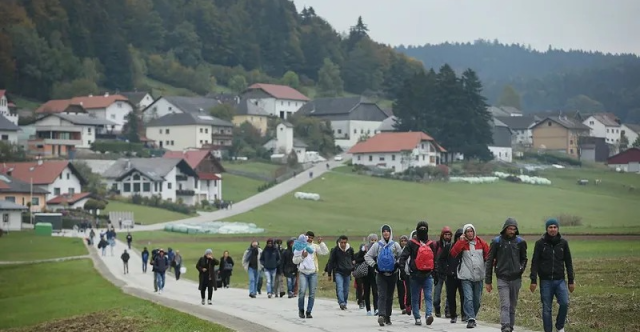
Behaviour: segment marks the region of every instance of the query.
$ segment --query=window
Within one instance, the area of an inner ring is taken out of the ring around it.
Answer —
[[[74,188],[70,188],[69,187],[68,192],[70,195],[74,195],[75,194],[75,190]]]
[[[291,106],[291,102],[289,100],[288,105],[289,106]]]
[[[573,140],[570,140],[570,145],[573,145]]]
[[[59,175],[59,179],[62,179],[63,177],[63,173],[60,173]]]
[[[122,108],[122,103],[120,102],[117,103],[118,108]]]
[[[169,134],[170,132],[170,130],[169,129],[165,129],[165,134]]]
[[[342,130],[340,129],[337,130],[338,134],[342,134]]]
[[[424,149],[425,148],[423,143],[422,145],[421,143],[421,149]]]
[[[110,117],[112,119],[116,119],[116,118],[115,114],[111,114]]]
[[[154,191],[157,191],[155,192],[159,191],[158,187],[158,183],[156,181],[154,184]]]
[[[88,134],[91,134],[92,130],[91,127],[88,127],[87,130]]]
[[[608,129],[606,129],[606,132],[609,133],[611,131]]]
[[[92,143],[92,141],[90,140],[88,140],[88,144],[91,145]]]
[[[570,149],[570,154],[573,154],[573,149]]]
[[[123,192],[127,192],[125,193],[131,192],[131,184],[129,183],[124,183],[123,190]]]
[[[143,191],[146,192],[150,192],[151,190],[151,184],[147,182],[143,183]]]
[[[359,154],[357,157],[358,162],[359,161],[361,160],[361,156]]]
[[[70,173],[67,173],[66,176],[67,180],[71,179],[70,178]]]
[[[172,189],[172,184],[173,183],[169,182],[167,184],[167,189]]]
[[[202,133],[203,133],[203,128],[199,128],[199,132]]]
[[[113,183],[111,189],[115,191],[119,190],[118,189],[118,183]]]
[[[371,154],[369,157],[369,161],[372,161],[373,160],[373,156]]]
[[[354,134],[357,134],[357,129],[354,129]]]
[[[594,121],[590,121],[590,125],[594,125]]]
[[[59,196],[61,193],[61,189],[59,188],[54,188],[54,194],[55,196]]]
[[[2,135],[1,138],[1,140],[7,141],[9,139],[8,136],[9,135]]]
[[[172,146],[175,145],[173,140],[172,139],[171,144]]]
[[[159,129],[159,134],[162,134],[163,132],[163,130],[161,129]]]
[[[40,205],[40,201],[39,197],[33,197],[32,200],[31,205],[34,206],[38,206]]]
[[[552,126],[552,122],[550,121],[548,121],[548,126]]]
[[[396,156],[395,155],[391,155],[391,160],[394,161],[396,160]]]
[[[134,183],[133,186],[133,192],[137,193],[141,191],[140,188],[140,186],[141,188],[140,183]]]
[[[133,180],[140,180],[140,175],[137,173],[133,175]]]
[[[168,146],[170,145],[170,141],[167,140],[165,145]]]
[[[7,201],[15,203],[15,197],[13,196],[6,196],[5,199]]]
[[[385,157],[384,156],[380,156],[379,159],[379,161],[384,161],[385,159]]]
[[[207,133],[208,135],[209,131],[208,128],[205,128],[205,133]]]

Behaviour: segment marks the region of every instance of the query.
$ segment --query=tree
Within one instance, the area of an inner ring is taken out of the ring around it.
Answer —
[[[632,145],[634,147],[640,147],[640,135],[634,142]]]
[[[344,88],[344,83],[341,77],[340,72],[340,68],[335,64],[328,58],[324,58],[324,64],[318,73],[317,94],[320,97],[335,97],[342,96]]]
[[[288,167],[293,168],[295,168],[298,164],[299,161],[298,160],[297,153],[293,150],[291,150],[288,154],[287,159],[287,163]]]
[[[295,115],[287,119],[294,125],[294,136],[303,140],[308,146],[307,151],[316,151],[323,155],[329,155],[334,154],[336,148],[333,131],[329,121],[325,121],[315,117],[308,117],[300,115]]]
[[[510,85],[506,85],[503,89],[502,93],[498,101],[498,106],[513,107],[520,110],[521,108],[521,97],[517,91]]]
[[[209,111],[211,115],[217,118],[229,121],[232,121],[235,114],[235,108],[228,104],[222,103],[220,104],[215,106],[210,110]]]
[[[98,93],[99,89],[95,82],[89,79],[85,78],[77,79],[68,82],[62,82],[54,83],[52,88],[51,97],[54,99],[68,99],[72,98],[76,96],[85,96]]]
[[[623,151],[627,149],[629,145],[629,140],[627,136],[626,135],[624,130],[622,130],[620,136],[619,146],[621,151]]]
[[[5,161],[19,162],[28,160],[26,152],[21,145],[12,144],[8,142],[4,141],[0,141],[0,160]]]
[[[368,89],[376,92],[381,90],[383,81],[383,74],[381,68],[381,63],[376,53],[374,43],[367,38],[359,41],[349,53],[348,58],[342,69],[342,76],[346,90],[354,93],[361,94]]]
[[[124,134],[128,141],[132,143],[136,143],[140,142],[141,122],[138,115],[135,110],[128,113],[126,117],[127,121],[123,130]]]
[[[283,76],[280,82],[284,85],[289,86],[295,89],[299,89],[300,87],[300,81],[298,75],[293,71],[287,71]]]
[[[601,103],[585,95],[578,95],[567,100],[565,107],[568,110],[575,110],[587,113],[591,113],[602,112],[604,111],[604,105]]]
[[[236,75],[231,78],[228,83],[229,88],[234,91],[234,92],[239,93],[243,92],[247,87],[247,82],[245,77],[241,75]]]
[[[83,186],[82,191],[85,192],[89,192],[99,197],[103,197],[106,195],[107,191],[106,185],[103,183],[102,178],[99,174],[94,173],[87,163],[80,161],[74,161],[73,165],[81,176],[86,180],[86,184]]]

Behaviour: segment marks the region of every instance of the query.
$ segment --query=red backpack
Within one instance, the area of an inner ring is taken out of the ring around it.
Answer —
[[[434,254],[430,246],[433,241],[428,241],[425,245],[420,242],[412,239],[412,241],[419,246],[418,252],[414,262],[417,270],[422,271],[432,271],[434,268]]]

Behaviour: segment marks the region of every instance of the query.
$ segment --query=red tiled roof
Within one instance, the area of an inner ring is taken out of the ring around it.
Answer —
[[[200,163],[211,151],[205,150],[190,150],[188,151],[167,151],[163,156],[163,158],[177,159],[180,158],[184,159],[193,169],[197,168]]]
[[[6,92],[6,90],[0,90],[0,98],[4,96],[5,96]]]
[[[309,101],[310,99],[295,89],[288,86],[271,84],[257,83],[248,87],[248,89],[261,89],[270,95],[278,99],[285,99],[294,100]]]
[[[197,174],[201,181],[202,180],[221,180],[221,178],[216,175],[212,173],[197,172]]]
[[[376,135],[363,142],[358,143],[350,149],[348,153],[352,154],[359,153],[373,153],[396,152],[407,151],[415,149],[418,144],[422,141],[430,141],[442,152],[446,152],[432,137],[422,132],[384,132]]]
[[[47,204],[62,204],[66,203],[73,204],[81,200],[90,196],[91,196],[91,193],[76,193],[78,194],[70,195],[62,195],[55,197],[47,202]]]
[[[29,183],[33,180],[33,185],[47,185],[53,183],[57,177],[61,174],[66,167],[70,166],[69,161],[43,161],[41,166],[36,162],[4,163],[0,163],[0,173],[7,174],[10,170],[12,177],[16,178],[21,181]]]
[[[99,95],[97,96],[91,96],[75,97],[71,99],[61,100],[51,100],[40,106],[36,111],[36,113],[59,113],[65,111],[69,105],[82,105],[83,108],[88,109],[94,109],[105,108],[118,101],[128,101],[128,99],[121,95],[111,95],[107,96]]]

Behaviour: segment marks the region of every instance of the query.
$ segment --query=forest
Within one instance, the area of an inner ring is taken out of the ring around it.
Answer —
[[[471,67],[476,72],[483,84],[484,94],[490,104],[509,104],[505,106],[519,106],[525,111],[566,110],[579,110],[585,112],[613,112],[624,121],[640,123],[640,59],[637,55],[627,54],[608,54],[575,50],[560,50],[550,47],[545,52],[536,51],[527,46],[514,44],[509,45],[494,41],[479,40],[472,43],[447,43],[435,45],[413,46],[398,46],[396,50],[423,62],[426,68],[437,68],[445,64],[451,66],[458,74]]]
[[[135,89],[145,90],[145,77],[203,94],[219,91],[218,86],[238,91],[255,82],[288,84],[303,89],[311,86],[319,96],[337,96],[346,92],[392,98],[402,86],[403,81],[424,69],[421,63],[370,39],[366,25],[361,18],[354,17],[354,25],[346,35],[339,34],[311,8],[298,9],[288,0],[4,0],[0,12],[0,88],[7,88],[14,94],[38,100],[85,94],[105,89],[121,91]]]

